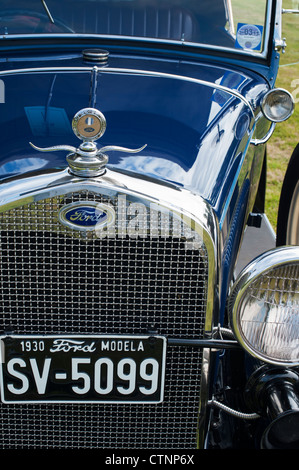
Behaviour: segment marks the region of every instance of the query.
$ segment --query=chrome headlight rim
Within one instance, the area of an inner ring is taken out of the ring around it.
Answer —
[[[294,111],[295,105],[294,99],[291,93],[287,90],[283,88],[274,88],[270,90],[264,95],[264,96],[261,103],[261,108],[262,112],[267,119],[272,122],[278,123],[283,122],[290,118]],[[281,93],[285,95],[289,100],[290,105],[290,109],[289,112],[284,115],[280,118],[276,118],[267,111],[267,102],[273,95]]]
[[[230,325],[237,340],[243,349],[252,356],[266,363],[274,365],[292,367],[299,366],[299,357],[295,360],[283,360],[272,357],[259,351],[248,341],[239,325],[239,318],[240,308],[249,287],[256,281],[264,275],[277,268],[294,265],[299,267],[299,246],[285,246],[272,249],[262,254],[247,265],[239,275],[234,284],[229,298],[228,309],[229,311]]]

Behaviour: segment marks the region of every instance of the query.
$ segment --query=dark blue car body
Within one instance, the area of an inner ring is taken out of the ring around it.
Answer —
[[[207,19],[202,23],[200,32],[188,23],[192,17],[178,2],[145,2],[115,1],[73,2],[70,13],[68,2],[26,2],[26,7],[14,6],[9,2],[0,2],[0,75],[3,99],[0,105],[1,152],[0,157],[0,200],[5,209],[17,202],[16,191],[22,200],[53,187],[57,177],[57,194],[69,175],[65,152],[55,149],[39,153],[30,143],[41,149],[67,145],[78,147],[78,139],[72,131],[72,119],[80,109],[97,108],[104,114],[107,124],[106,132],[98,143],[100,147],[112,145],[135,149],[147,146],[136,155],[112,150],[109,154],[105,184],[117,185],[118,177],[125,184],[138,181],[135,196],[141,195],[142,181],[174,193],[175,205],[181,194],[187,193],[199,199],[209,208],[206,217],[214,236],[214,267],[213,321],[212,334],[201,337],[197,347],[213,351],[209,368],[208,381],[201,400],[198,436],[186,426],[185,432],[193,435],[185,442],[182,431],[174,447],[189,447],[226,448],[258,447],[269,418],[265,415],[247,424],[252,410],[244,405],[242,396],[246,381],[256,366],[253,358],[248,359],[232,336],[226,337],[228,296],[233,282],[246,227],[256,225],[257,231],[263,219],[266,179],[266,138],[272,126],[260,109],[265,93],[274,88],[278,69],[280,45],[277,41],[276,24],[280,2],[269,1],[264,28],[264,45],[261,52],[240,50],[220,19],[215,31]],[[237,417],[209,406],[211,395],[221,398],[235,409],[240,405],[248,416]],[[224,2],[202,2],[202,8],[225,18]],[[74,447],[101,447],[101,438],[84,444],[80,437]],[[88,178],[71,181],[77,190],[88,187]],[[50,447],[71,447],[76,439],[57,444],[49,438]],[[144,433],[139,444],[128,443],[129,447],[145,447],[146,437]],[[91,58],[89,50],[104,54],[105,60]],[[197,203],[187,205],[190,214],[197,214]],[[148,432],[156,433],[156,425],[149,421]],[[158,18],[160,34],[154,28],[154,18]],[[170,446],[171,436],[165,445],[161,436],[161,448]],[[31,446],[43,447],[42,440],[38,439]],[[16,437],[12,447],[23,447]],[[257,256],[254,250],[247,254],[250,260]],[[120,445],[120,440],[112,440],[111,447]],[[97,181],[99,192],[102,184],[99,176]],[[93,32],[96,17],[98,31]],[[28,436],[30,426],[24,425]],[[135,22],[130,18],[134,9]],[[141,12],[148,7],[147,16]],[[54,25],[47,14],[54,17]],[[56,334],[66,334],[63,329]],[[109,334],[115,333],[110,326]],[[9,334],[5,329],[0,334]]]

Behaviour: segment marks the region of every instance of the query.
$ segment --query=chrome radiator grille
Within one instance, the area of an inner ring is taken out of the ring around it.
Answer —
[[[57,213],[63,205],[79,200],[93,200],[115,204],[115,200],[85,191],[80,193],[59,196],[11,209],[0,214],[1,228],[1,293],[0,300],[1,334],[147,334],[151,330],[171,338],[200,338],[203,334],[205,319],[208,259],[204,248],[186,251],[183,239],[171,237],[154,239],[110,238],[99,239],[93,236],[87,240],[79,232],[75,233],[59,223]],[[200,389],[201,350],[179,346],[169,346],[167,352],[165,399],[162,404],[154,405],[49,404],[19,405],[0,404],[0,447],[5,448],[187,448],[196,447],[196,436]]]

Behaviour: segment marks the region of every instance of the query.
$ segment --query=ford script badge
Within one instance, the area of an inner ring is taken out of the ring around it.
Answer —
[[[61,223],[73,229],[86,231],[110,225],[114,220],[115,216],[113,208],[107,205],[90,201],[85,202],[77,202],[66,205],[59,211],[59,219]]]

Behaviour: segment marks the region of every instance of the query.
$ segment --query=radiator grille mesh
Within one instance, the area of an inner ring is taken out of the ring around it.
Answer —
[[[48,199],[15,208],[0,214],[1,228],[1,292],[0,299],[1,333],[30,334],[146,334],[153,328],[161,335],[183,338],[197,338],[203,335],[206,303],[207,255],[204,248],[186,251],[183,238],[134,239],[130,238],[99,239],[90,233],[87,241],[81,232],[73,231],[58,222],[58,209],[71,201],[92,200],[116,204],[116,200],[86,192]],[[169,448],[191,448],[196,446],[196,436],[200,385],[201,351],[191,348],[170,346],[167,352],[165,399],[161,405],[76,405],[72,404],[0,405],[0,447],[5,448]]]

